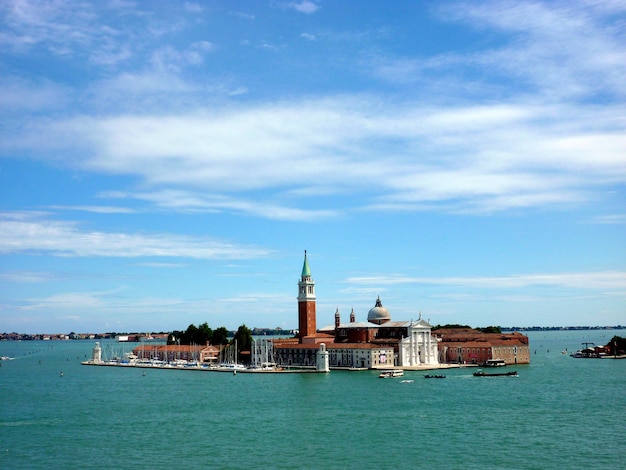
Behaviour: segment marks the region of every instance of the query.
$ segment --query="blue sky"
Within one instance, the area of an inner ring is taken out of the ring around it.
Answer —
[[[0,6],[0,331],[37,332],[167,331],[205,322],[212,326],[297,327],[297,284],[306,248],[316,285],[318,326],[331,324],[337,307],[346,321],[351,309],[364,321],[378,294],[396,321],[417,318],[420,313],[434,324],[459,323],[481,326],[615,325],[626,324],[626,1],[477,2],[359,1],[66,1],[8,0]]]

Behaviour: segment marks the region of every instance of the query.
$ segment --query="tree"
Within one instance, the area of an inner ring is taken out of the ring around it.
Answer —
[[[609,355],[623,355],[626,350],[626,338],[615,335],[606,346],[609,350]]]
[[[432,328],[432,330],[443,329],[470,329],[472,328],[468,325],[452,324],[440,325],[438,324]]]
[[[228,344],[228,337],[229,333],[227,329],[226,328],[222,326],[213,331],[211,339],[211,344],[216,345]]]
[[[187,329],[182,335],[180,339],[180,344],[183,344],[188,345],[193,343],[198,334],[198,329],[195,325],[191,324],[190,324]]]
[[[175,330],[168,335],[167,344],[169,345],[178,344],[183,334],[183,332],[176,330]]]
[[[498,333],[498,334],[502,333],[501,328],[502,327],[496,326],[487,326],[489,327],[481,328],[476,328],[480,331],[484,333]]]
[[[245,324],[240,326],[235,334],[234,339],[237,345],[237,352],[241,354],[241,351],[250,351],[252,346],[252,336],[251,331]]]
[[[197,344],[201,344],[203,345],[211,341],[213,333],[212,329],[209,326],[207,322],[202,323],[204,324],[199,325],[197,333],[197,341],[193,341]]]

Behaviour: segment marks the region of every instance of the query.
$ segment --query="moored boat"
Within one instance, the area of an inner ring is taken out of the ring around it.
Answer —
[[[484,366],[487,367],[501,367],[506,366],[506,362],[502,359],[489,359],[485,362]]]
[[[447,377],[444,375],[430,375],[428,374],[424,376],[424,378],[429,379],[442,379]]]

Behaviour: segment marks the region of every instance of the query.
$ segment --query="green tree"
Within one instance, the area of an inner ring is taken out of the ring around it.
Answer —
[[[190,324],[180,339],[180,344],[183,344],[188,345],[194,342],[194,339],[197,337],[198,333],[198,329],[195,325],[191,324]]]
[[[438,324],[432,328],[432,330],[443,329],[470,329],[472,328],[468,325],[452,324],[448,324],[442,325]]]
[[[615,335],[606,346],[608,347],[610,355],[624,355],[626,348],[626,338]]]
[[[199,325],[197,332],[197,341],[193,341],[197,344],[203,345],[212,340],[213,332],[206,321],[203,324]]]
[[[251,331],[245,324],[240,326],[235,334],[234,339],[237,345],[237,352],[241,354],[241,351],[250,351],[252,344],[252,336]]]
[[[183,332],[176,330],[175,330],[168,335],[167,344],[169,345],[178,344],[183,334]]]
[[[476,328],[480,331],[484,333],[498,333],[498,334],[502,333],[501,328],[502,327],[496,326],[487,326],[489,327],[481,328]]]
[[[228,337],[229,333],[227,329],[226,328],[222,326],[214,330],[212,334],[211,340],[211,344],[216,345],[228,344]]]

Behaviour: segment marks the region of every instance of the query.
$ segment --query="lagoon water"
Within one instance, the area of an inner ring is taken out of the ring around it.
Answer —
[[[447,369],[445,380],[423,380],[424,372],[406,372],[404,379],[414,379],[414,383],[401,383],[401,379],[379,380],[376,372],[332,372],[328,374],[236,374],[180,370],[152,370],[81,366],[80,361],[89,357],[95,341],[45,342],[0,342],[0,354],[16,358],[0,365],[0,469],[75,468],[290,468],[552,469],[623,468],[626,464],[626,360],[573,359],[560,351],[579,349],[583,340],[605,345],[614,334],[625,336],[623,330],[529,332],[533,364],[515,367],[520,377],[473,378],[473,369]]]

